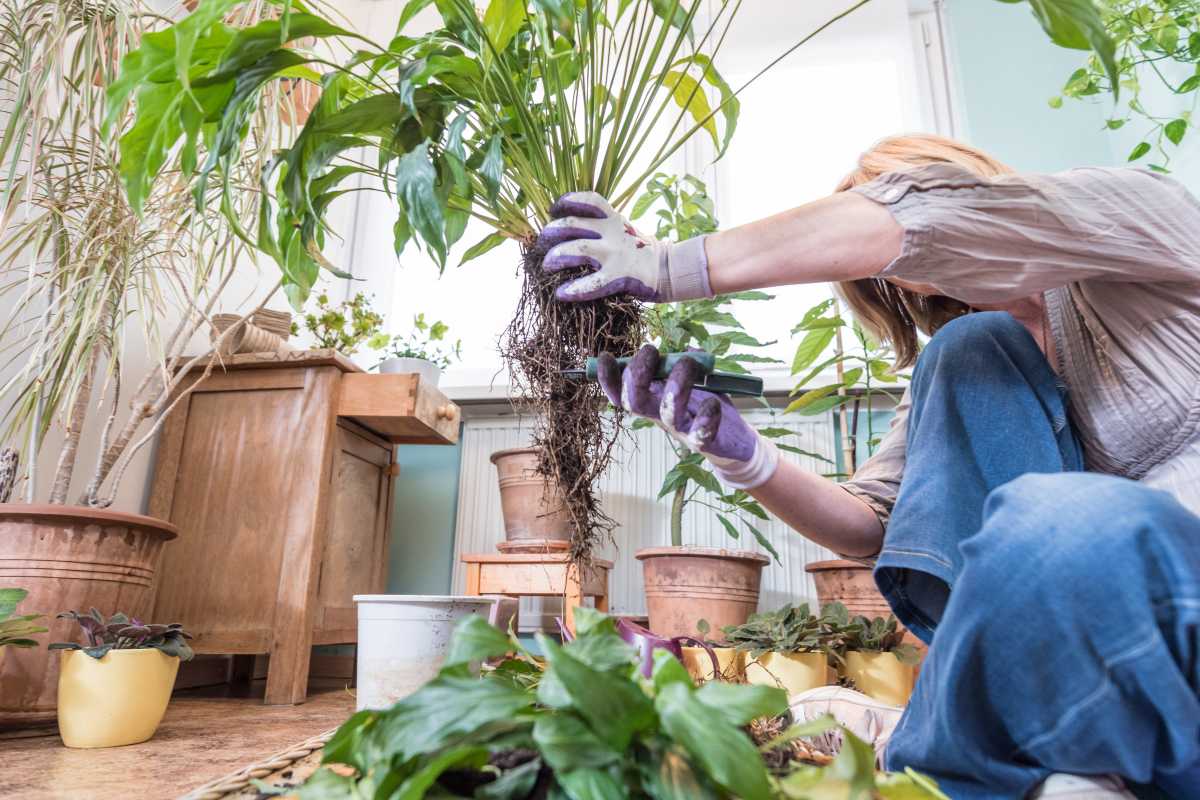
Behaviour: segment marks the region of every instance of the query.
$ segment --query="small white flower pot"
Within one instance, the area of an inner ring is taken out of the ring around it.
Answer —
[[[357,709],[384,709],[416,690],[437,675],[446,657],[452,632],[459,620],[470,614],[488,615],[496,599],[474,596],[355,595],[358,617],[357,669]]]
[[[433,387],[437,387],[441,372],[441,368],[434,363],[424,359],[404,357],[406,358],[389,358],[379,364],[378,372],[385,374],[408,373],[416,373],[420,375],[422,381]]]

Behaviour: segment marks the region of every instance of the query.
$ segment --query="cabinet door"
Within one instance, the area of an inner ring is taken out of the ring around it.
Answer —
[[[356,641],[356,613],[352,597],[357,594],[381,593],[386,590],[388,547],[388,523],[391,498],[392,448],[377,438],[356,430],[348,424],[342,423],[337,427],[331,474],[330,501],[326,541],[318,589],[318,612],[315,644],[344,643]]]

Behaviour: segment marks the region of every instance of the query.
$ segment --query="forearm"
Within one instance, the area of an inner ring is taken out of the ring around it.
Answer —
[[[828,479],[803,470],[796,464],[781,460],[773,476],[764,484],[750,491],[751,495],[779,519],[807,538],[840,554],[863,557],[879,553],[884,533],[881,523],[869,506]]]
[[[708,236],[705,242],[708,264],[708,278],[713,292],[718,294],[790,284],[852,280],[876,275],[900,254],[903,230],[885,207],[854,192],[842,192],[759,221]]]

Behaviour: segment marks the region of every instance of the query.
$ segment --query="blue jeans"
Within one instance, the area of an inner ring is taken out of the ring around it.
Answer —
[[[1063,389],[1030,334],[1007,314],[989,311],[960,318],[940,329],[922,354],[913,375],[905,473],[875,573],[878,584],[899,618],[931,646],[911,701],[887,748],[889,769],[914,768],[934,776],[952,798],[1021,798],[1051,773],[1116,774],[1173,798],[1200,798],[1200,520],[1169,495],[1122,478],[1083,472],[1080,448],[1068,423]]]

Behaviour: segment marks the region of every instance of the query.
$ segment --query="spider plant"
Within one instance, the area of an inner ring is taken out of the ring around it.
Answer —
[[[0,143],[0,294],[9,312],[0,327],[6,377],[0,387],[4,411],[0,438],[24,451],[23,499],[28,503],[45,493],[51,503],[67,503],[80,453],[81,436],[94,414],[100,414],[101,443],[78,503],[108,506],[133,455],[152,438],[145,425],[166,411],[187,371],[168,368],[204,325],[229,282],[244,248],[233,247],[232,227],[253,217],[255,206],[227,196],[223,214],[197,209],[177,166],[164,162],[161,181],[133,207],[123,191],[117,135],[130,129],[131,116],[119,109],[105,120],[105,84],[115,76],[120,60],[171,22],[135,0],[0,0],[0,87],[8,101]],[[277,106],[263,104],[245,122],[256,152],[277,133]],[[39,491],[38,456],[56,426],[64,434],[47,492]],[[125,364],[130,340],[147,350],[152,366],[144,375],[128,376]],[[257,174],[255,159],[248,159],[226,177],[242,185]],[[264,12],[247,6],[240,12],[249,20]],[[125,383],[133,376],[138,380],[131,395]]]
[[[719,156],[737,127],[738,93],[712,64],[743,1],[717,3],[709,16],[703,0],[490,0],[481,15],[468,0],[407,0],[394,37],[379,44],[296,5],[284,4],[281,18],[251,26],[230,25],[224,17],[235,0],[203,0],[194,13],[127,56],[108,97],[112,114],[136,101],[136,123],[122,140],[123,175],[132,206],[140,208],[169,153],[179,146],[187,156],[185,175],[203,186],[211,174],[229,174],[241,157],[245,116],[261,88],[282,77],[320,80],[322,95],[301,131],[270,163],[259,216],[242,234],[279,263],[292,303],[302,303],[322,267],[333,267],[322,255],[328,206],[346,187],[379,189],[396,201],[395,251],[415,239],[443,266],[472,216],[495,230],[465,252],[466,261],[510,238],[527,241],[548,218],[553,199],[568,191],[595,190],[622,208],[649,176],[695,134],[709,136]],[[413,17],[431,5],[441,14],[442,26],[422,36],[405,33]],[[323,51],[349,52],[343,60],[298,52],[290,44],[306,36],[325,39]],[[240,191],[235,182],[223,180],[226,199]],[[835,20],[831,20],[787,50],[792,51]],[[841,18],[869,0],[861,0],[834,18]]]

